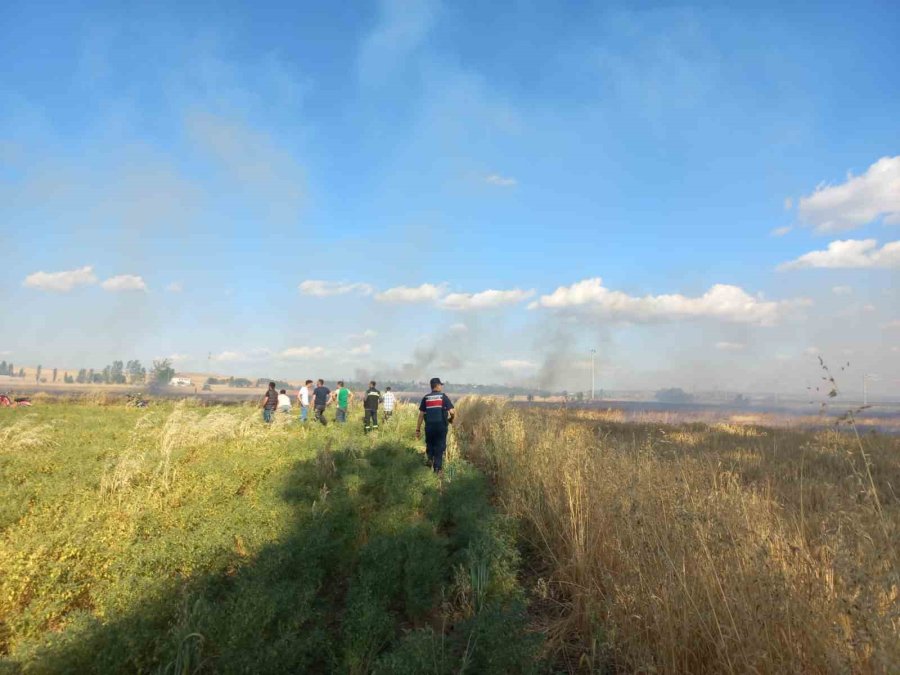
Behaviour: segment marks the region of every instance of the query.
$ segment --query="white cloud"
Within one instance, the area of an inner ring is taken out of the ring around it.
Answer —
[[[366,355],[370,354],[372,349],[370,344],[366,343],[350,349],[350,355]]]
[[[872,312],[876,311],[876,309],[875,305],[874,305],[870,303],[863,305],[862,310],[863,311],[868,312]]]
[[[166,358],[173,362],[179,362],[184,361],[190,358],[190,356],[186,354],[174,353],[164,358]]]
[[[530,361],[518,359],[508,359],[506,360],[501,360],[499,364],[503,369],[513,371],[523,371],[534,370],[538,368],[537,364]]]
[[[468,310],[489,309],[499,307],[503,305],[517,303],[534,296],[534,290],[527,290],[515,289],[506,291],[489,289],[478,293],[452,293],[445,296],[440,302],[441,307],[456,310]]]
[[[288,348],[281,352],[281,357],[289,359],[312,359],[324,357],[327,353],[327,351],[324,347],[316,346],[303,346],[301,347]]]
[[[460,333],[465,333],[469,330],[467,325],[463,323],[455,323],[450,326],[449,329],[450,332],[459,334]]]
[[[353,334],[349,336],[349,339],[353,341],[356,340],[364,340],[373,338],[377,336],[377,332],[371,329],[367,329],[362,332],[357,334]]]
[[[896,319],[885,323],[882,327],[885,329],[900,329],[900,319]]]
[[[890,242],[879,248],[875,239],[855,240],[850,239],[832,241],[825,250],[812,251],[779,266],[779,269],[786,270],[806,268],[831,268],[835,269],[884,268],[900,267],[900,241]]]
[[[800,198],[798,209],[801,219],[814,227],[817,232],[832,232],[856,228],[884,216],[885,223],[900,224],[900,156],[894,157],[883,157],[870,166],[864,174],[856,177],[849,175],[845,183],[819,186],[810,196]]]
[[[776,237],[781,237],[787,234],[792,230],[792,226],[785,226],[779,227],[771,230],[770,235]]]
[[[416,287],[401,286],[388,289],[375,295],[375,299],[380,302],[401,303],[412,303],[438,300],[444,294],[444,287],[426,283]]]
[[[497,174],[490,174],[485,176],[484,181],[489,184],[501,187],[513,187],[517,185],[517,180],[512,177],[507,177]]]
[[[839,285],[841,286],[836,286],[832,287],[832,292],[836,295],[850,295],[853,291],[852,287],[844,285]]]
[[[810,304],[809,300],[768,301],[752,296],[739,287],[725,284],[716,284],[700,297],[689,297],[679,294],[651,295],[639,297],[605,288],[601,278],[593,278],[557,288],[552,294],[542,296],[529,305],[529,309],[542,308],[563,310],[579,309],[614,320],[641,322],[660,322],[709,318],[738,323],[774,324],[790,309]]]
[[[804,349],[804,354],[811,356],[816,356],[821,354],[821,350],[815,346],[811,346]]]
[[[116,275],[105,280],[100,284],[104,290],[112,292],[129,291],[147,291],[147,285],[141,276],[131,275]]]
[[[741,351],[745,349],[746,345],[742,343],[737,343],[724,341],[720,341],[715,344],[716,349],[723,351],[727,351],[734,352]]]
[[[92,266],[84,266],[84,267],[72,270],[49,273],[39,271],[29,275],[23,280],[23,286],[46,291],[67,292],[78,286],[95,284],[98,278],[94,275]]]
[[[299,284],[298,288],[301,294],[319,297],[326,297],[354,293],[358,293],[364,295],[370,295],[374,291],[371,285],[364,283],[354,283],[330,281],[318,280],[305,280]]]
[[[174,293],[179,293],[183,291],[183,287],[181,282],[176,281],[169,283],[166,287],[166,291]]]
[[[786,197],[783,202],[783,206],[785,211],[790,211],[793,207],[793,199],[790,197]]]

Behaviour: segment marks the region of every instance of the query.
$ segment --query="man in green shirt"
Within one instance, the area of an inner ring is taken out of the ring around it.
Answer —
[[[337,403],[335,421],[339,423],[345,423],[346,421],[349,404],[353,397],[353,393],[346,387],[343,381],[337,381],[338,389],[332,394],[333,400]]]

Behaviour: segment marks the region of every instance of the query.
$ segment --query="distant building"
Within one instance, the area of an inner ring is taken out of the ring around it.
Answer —
[[[190,378],[180,377],[174,377],[169,381],[169,386],[187,387],[192,386],[192,382]]]

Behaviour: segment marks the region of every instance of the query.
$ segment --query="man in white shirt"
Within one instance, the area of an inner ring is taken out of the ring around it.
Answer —
[[[298,400],[300,407],[300,422],[308,422],[308,414],[310,402],[310,387],[313,381],[308,379],[298,392]]]
[[[387,387],[383,396],[383,409],[385,422],[390,419],[394,410],[396,400],[395,396],[390,387]]]
[[[291,410],[291,402],[289,397],[286,393],[286,389],[281,389],[278,395],[278,411],[284,413],[289,413]]]

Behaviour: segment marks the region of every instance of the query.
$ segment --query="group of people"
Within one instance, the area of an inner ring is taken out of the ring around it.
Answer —
[[[421,438],[424,423],[426,450],[426,462],[436,472],[441,472],[448,430],[453,421],[455,413],[454,407],[448,396],[443,393],[443,384],[438,377],[430,380],[431,392],[423,397],[420,403],[415,438]],[[315,421],[327,426],[325,412],[329,405],[335,404],[335,423],[346,423],[350,403],[354,398],[354,393],[348,389],[343,381],[338,381],[336,390],[328,389],[323,379],[318,379],[314,388],[312,380],[307,380],[297,393],[296,399],[300,408],[299,422],[304,423],[309,420],[309,408],[313,408]],[[375,381],[370,381],[368,388],[362,398],[364,415],[363,419],[364,431],[368,433],[378,429],[378,415],[379,405],[383,405],[384,421],[389,420],[394,411],[397,399],[389,386],[383,395],[377,388]],[[276,412],[291,413],[292,403],[285,389],[277,390],[275,382],[271,382],[260,403],[265,423],[272,422]]]
[[[319,379],[313,388],[313,380],[307,380],[298,390],[296,398],[300,410],[299,421],[305,424],[309,419],[310,406],[314,412],[314,419],[324,425],[328,423],[324,412],[332,403],[335,407],[334,422],[346,424],[348,411],[355,394],[345,386],[344,381],[337,381],[337,388],[333,390],[326,386],[323,379]],[[364,428],[367,433],[378,428],[378,415],[379,405],[383,405],[384,420],[389,419],[394,410],[397,399],[389,386],[383,395],[376,387],[376,381],[370,381],[368,388],[363,396]],[[275,382],[271,382],[260,404],[263,409],[263,417],[266,422],[272,422],[275,412],[291,413],[293,403],[284,388],[277,392]]]

